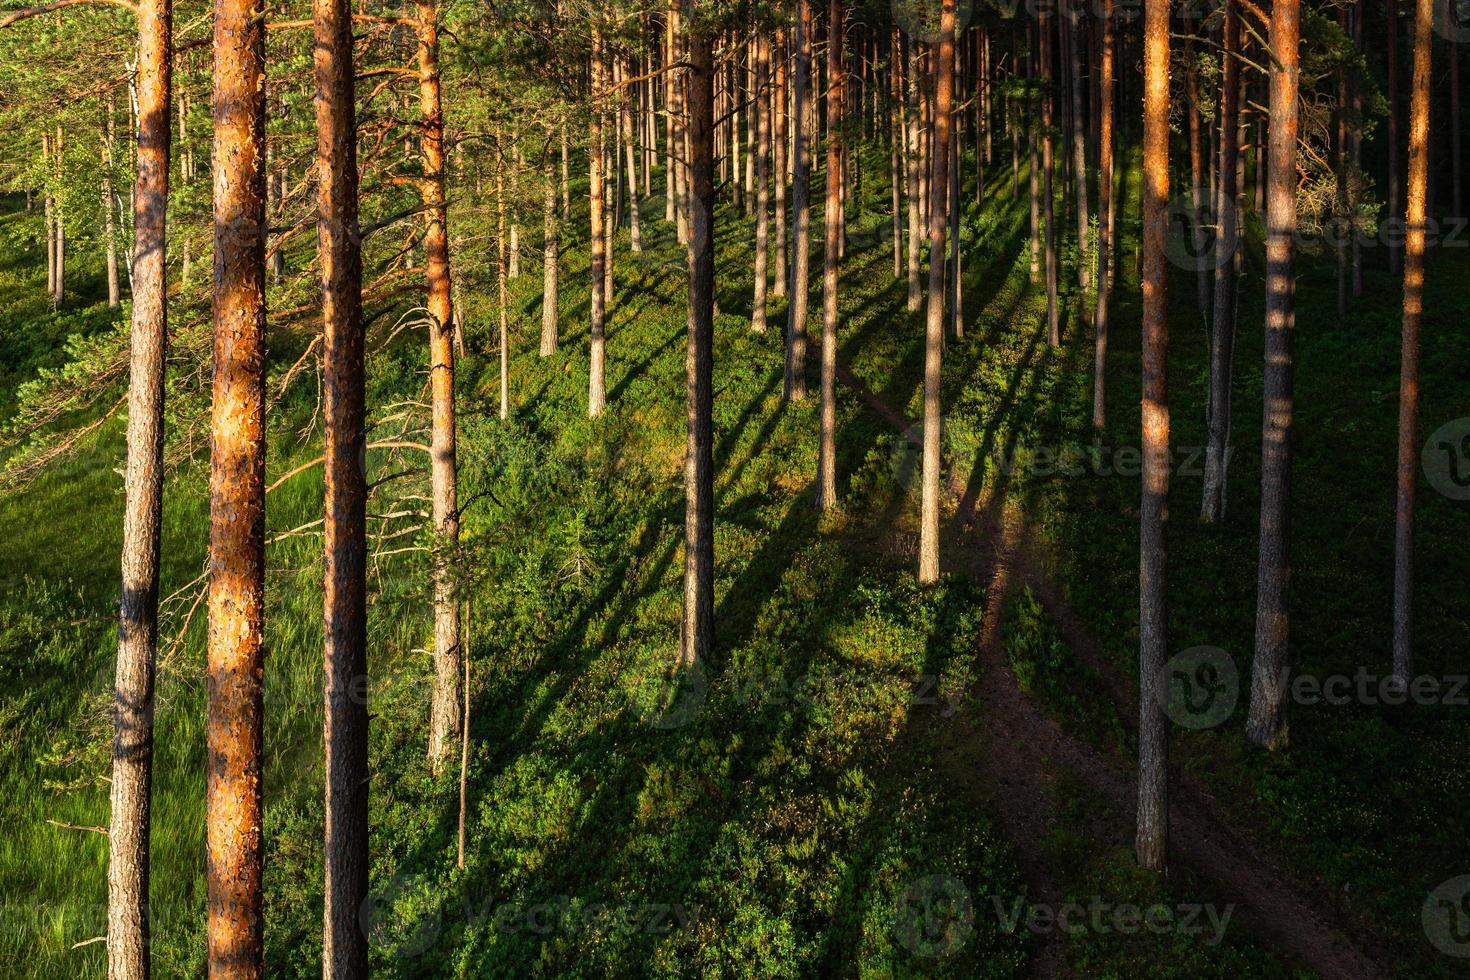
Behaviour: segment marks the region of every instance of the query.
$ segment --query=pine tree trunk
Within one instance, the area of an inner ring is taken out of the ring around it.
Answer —
[[[1239,221],[1239,193],[1237,178],[1240,137],[1240,20],[1236,2],[1226,0],[1222,33],[1223,45],[1219,120],[1220,137],[1219,188],[1215,209],[1220,227],[1212,256],[1214,267],[1213,314],[1210,325],[1210,375],[1207,411],[1207,441],[1201,519],[1208,524],[1224,519],[1232,416],[1232,374],[1236,325],[1236,258]]]
[[[559,225],[556,206],[556,185],[552,175],[548,174],[545,181],[543,213],[544,240],[543,255],[543,286],[542,323],[539,352],[542,357],[550,356],[556,352],[558,344],[559,286]]]
[[[942,0],[939,21],[939,43],[936,51],[933,146],[933,169],[930,185],[933,198],[930,209],[929,244],[930,258],[926,315],[924,373],[924,423],[923,428],[919,581],[925,584],[937,582],[940,572],[939,537],[941,452],[942,448],[941,364],[944,341],[945,297],[945,242],[948,226],[949,175],[954,81],[956,0]]]
[[[1080,13],[1065,14],[1069,22],[1070,40],[1069,49],[1072,119],[1073,175],[1076,201],[1078,270],[1079,288],[1085,292],[1090,286],[1090,266],[1087,260],[1088,256],[1091,216],[1089,205],[1088,180],[1086,161],[1086,136],[1083,122],[1084,100],[1080,53],[1082,45],[1080,24],[1083,17]]]
[[[119,274],[114,213],[114,194],[112,174],[114,141],[111,97],[109,96],[104,112],[103,157],[103,174],[101,194],[104,223],[104,252],[107,288],[107,303],[109,308],[117,308],[120,304]]]
[[[1038,18],[1042,99],[1042,223],[1044,268],[1047,302],[1048,343],[1054,347],[1061,345],[1055,205],[1054,177],[1055,165],[1054,142],[1054,94],[1052,32],[1049,14],[1041,13]]]
[[[1102,35],[1099,59],[1098,105],[1099,215],[1098,239],[1096,248],[1097,272],[1094,321],[1095,339],[1093,374],[1093,427],[1099,431],[1106,425],[1106,361],[1109,337],[1110,296],[1112,283],[1111,268],[1113,245],[1113,190],[1114,148],[1113,117],[1115,101],[1114,80],[1114,0],[1101,0]]]
[[[1143,251],[1144,255],[1142,341],[1142,440],[1143,460],[1140,532],[1140,650],[1138,802],[1136,856],[1142,867],[1162,871],[1166,864],[1168,837],[1168,726],[1159,691],[1168,650],[1166,585],[1169,457],[1167,258],[1167,208],[1169,192],[1169,3],[1165,0],[1146,0],[1144,31]]]
[[[314,0],[320,270],[323,296],[325,439],[325,646],[324,650],[325,856],[323,977],[350,980],[367,974],[369,948],[357,918],[367,897],[369,879],[367,662],[366,583],[366,518],[364,354],[352,24],[350,0]]]
[[[642,253],[641,228],[638,195],[637,143],[636,132],[630,106],[631,93],[626,90],[621,94],[619,119],[623,137],[630,234],[630,248],[633,253]]]
[[[713,62],[710,39],[701,28],[690,36],[688,44],[690,68],[687,74],[688,113],[687,130],[692,155],[690,161],[687,348],[686,353],[686,404],[687,438],[685,468],[686,485],[684,598],[679,659],[682,668],[707,663],[713,640],[713,488],[712,391],[714,293],[714,221],[716,204],[713,179]]]
[[[1278,0],[1272,7],[1269,42],[1277,58],[1277,70],[1270,75],[1270,124],[1267,183],[1267,211],[1264,402],[1257,621],[1247,735],[1256,744],[1270,748],[1284,744],[1289,733],[1287,716],[1290,444],[1293,416],[1294,326],[1294,240],[1296,228],[1296,187],[1295,166],[1298,129],[1300,50],[1300,0]]]
[[[589,165],[590,265],[590,364],[588,417],[598,418],[605,409],[605,309],[606,262],[604,184],[603,125],[600,101],[604,89],[601,33],[594,28],[591,68],[592,104],[588,151]]]
[[[1200,261],[1196,277],[1198,310],[1203,317],[1209,315],[1212,296],[1210,276],[1203,259],[1207,245],[1207,220],[1204,153],[1201,137],[1201,119],[1197,60],[1191,45],[1186,45],[1185,52],[1188,64],[1185,74],[1185,93],[1190,158],[1193,253]]]
[[[433,566],[434,638],[433,654],[434,684],[431,704],[428,755],[431,771],[438,775],[458,739],[460,683],[458,604],[455,594],[454,557],[458,549],[457,462],[453,317],[444,174],[443,124],[436,0],[417,0],[417,16],[421,130],[422,181],[426,226],[423,242],[426,268],[431,402],[431,517],[435,530]]]
[[[1393,648],[1393,678],[1400,689],[1406,689],[1414,673],[1413,639],[1414,517],[1418,459],[1419,365],[1426,229],[1426,193],[1429,165],[1427,145],[1429,126],[1434,0],[1417,0],[1414,34],[1414,59],[1409,134],[1408,174],[1399,411],[1396,512]]]
[[[772,174],[774,202],[774,269],[772,285],[773,294],[778,297],[787,295],[788,258],[786,243],[787,221],[787,205],[786,182],[788,178],[786,151],[787,128],[786,124],[787,106],[787,32],[784,26],[777,29],[774,62],[775,83],[771,96],[772,130]]]
[[[797,11],[795,44],[796,56],[793,81],[795,106],[792,124],[793,176],[793,233],[790,299],[788,314],[783,394],[790,401],[804,400],[806,390],[805,371],[807,344],[807,311],[809,295],[810,231],[810,177],[811,145],[808,132],[812,117],[811,78],[812,44],[812,15],[811,0],[797,0]]]
[[[149,862],[160,536],[163,483],[164,387],[167,337],[166,262],[172,31],[170,0],[142,0],[138,9],[136,96],[140,115],[137,143],[134,280],[132,290],[125,499],[115,685],[108,879],[108,975],[115,980],[146,980],[150,975]]]
[[[763,30],[755,41],[756,54],[754,108],[756,123],[756,179],[754,279],[754,292],[751,327],[754,332],[764,333],[766,328],[766,307],[768,280],[768,264],[771,130],[768,86],[770,53],[768,38]]]
[[[1385,35],[1386,85],[1387,110],[1386,114],[1388,170],[1387,210],[1390,232],[1386,237],[1390,272],[1396,274],[1400,271],[1402,256],[1399,235],[1392,232],[1403,209],[1402,174],[1398,110],[1401,102],[1399,92],[1399,0],[1384,0],[1386,26]]]
[[[918,46],[914,38],[908,38],[906,81],[907,155],[907,187],[909,202],[908,215],[907,306],[908,310],[918,310],[922,304],[920,271],[921,253],[921,148],[923,127],[919,107],[920,68]]]
[[[499,391],[500,395],[499,418],[503,421],[508,419],[509,411],[508,378],[509,365],[508,346],[507,253],[504,166],[498,160],[496,171],[496,206],[498,222],[497,237],[497,283],[498,301]]]
[[[816,505],[819,511],[828,511],[836,505],[836,434],[835,383],[837,352],[837,316],[841,227],[842,160],[844,151],[842,130],[845,71],[843,59],[843,45],[845,26],[843,0],[830,0],[827,45],[827,90],[828,136],[826,190],[824,205],[823,327],[821,349],[821,397],[818,470],[815,489]]]
[[[255,4],[246,0],[216,0],[214,15],[214,349],[208,615],[208,748],[206,811],[209,976],[234,980],[263,977],[263,809],[262,788],[265,561],[265,246],[266,232],[264,59],[265,29]]]

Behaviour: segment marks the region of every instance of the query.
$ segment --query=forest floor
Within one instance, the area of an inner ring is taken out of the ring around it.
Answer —
[[[965,335],[945,352],[945,437],[951,488],[941,584],[914,585],[922,322],[904,307],[875,180],[854,209],[840,304],[839,512],[820,518],[811,509],[816,400],[781,401],[782,299],[764,336],[749,332],[750,219],[720,212],[716,341],[716,650],[706,670],[678,692],[659,684],[676,634],[681,588],[684,284],[681,253],[649,200],[642,256],[617,240],[606,417],[586,420],[586,249],[576,242],[563,257],[562,350],[537,358],[540,270],[513,281],[512,421],[496,421],[493,280],[465,278],[468,351],[459,374],[465,587],[471,610],[472,738],[467,867],[456,869],[454,775],[433,779],[422,762],[428,624],[423,554],[380,544],[371,589],[373,896],[363,915],[381,976],[754,975],[1185,977],[1453,977],[1461,964],[1428,946],[1420,909],[1437,883],[1470,870],[1470,773],[1464,707],[1294,706],[1291,749],[1264,757],[1244,745],[1244,693],[1221,724],[1174,736],[1173,868],[1165,880],[1138,871],[1131,847],[1138,482],[1118,461],[1138,437],[1138,311],[1134,228],[1124,227],[1106,431],[1092,434],[1086,297],[1068,287],[1064,346],[1045,345],[1041,296],[1027,279],[1023,202],[1011,199],[1007,172],[966,213]],[[104,903],[106,840],[78,827],[106,824],[107,725],[120,516],[120,424],[115,420],[40,479],[0,499],[0,823],[0,959],[30,978],[95,973]],[[1341,323],[1332,305],[1331,257],[1305,255],[1301,289],[1294,650],[1299,670],[1325,677],[1387,662],[1397,333],[1395,281],[1370,266],[1367,298]],[[320,973],[320,538],[293,533],[320,513],[321,474],[307,470],[269,496],[267,950],[273,977]],[[203,627],[189,612],[204,557],[205,470],[202,453],[174,468],[166,491],[164,593],[154,845],[155,966],[161,975],[198,975],[202,951]],[[1246,677],[1251,650],[1260,382],[1258,255],[1244,281],[1229,518],[1213,528],[1195,521],[1200,481],[1181,460],[1171,496],[1171,646],[1216,645]],[[65,360],[61,338],[115,330],[89,279],[75,308],[47,310],[40,249],[13,248],[0,267],[0,412],[12,412],[20,383]],[[1420,659],[1426,674],[1461,670],[1470,627],[1462,597],[1465,508],[1427,489],[1420,501]],[[1205,342],[1186,273],[1175,276],[1173,375],[1176,445],[1202,440]],[[387,316],[370,337],[369,400],[382,431],[423,383],[421,340]],[[309,372],[275,407],[269,436],[272,483],[321,450]],[[1459,282],[1470,256],[1445,249],[1431,270],[1425,351],[1466,349],[1470,320]],[[1468,412],[1470,391],[1452,356],[1426,356],[1425,431]],[[311,324],[273,336],[273,382],[309,348]],[[374,501],[374,514],[413,508],[412,475]],[[6,239],[29,242],[40,216],[7,215]],[[1080,451],[1081,468],[1042,465],[1041,450]],[[1070,902],[1089,912],[1051,921]]]

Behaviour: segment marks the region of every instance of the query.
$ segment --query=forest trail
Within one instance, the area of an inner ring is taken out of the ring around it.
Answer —
[[[1059,632],[1070,653],[1102,679],[1105,692],[1129,732],[1138,724],[1135,688],[1118,675],[1046,569],[1041,551],[1018,506],[998,494],[978,500],[952,481],[951,496],[957,511],[944,531],[946,564],[987,584],[976,684],[984,707],[983,718],[970,718],[964,713],[932,722],[936,743],[944,748],[940,761],[955,783],[996,815],[1015,848],[1035,901],[1054,907],[1066,899],[1063,884],[1036,829],[1056,823],[1058,778],[1073,780],[1107,805],[1089,811],[1093,840],[1131,849],[1134,835],[1133,811],[1136,794],[1132,761],[1100,750],[1067,732],[1020,689],[1003,645],[1003,613],[1017,585],[1029,587]],[[1332,905],[1325,889],[1300,880],[1250,834],[1234,826],[1200,781],[1176,765],[1170,771],[1171,858],[1211,881],[1249,927],[1281,944],[1301,964],[1332,980],[1363,980],[1387,976],[1381,953],[1370,957]],[[839,364],[838,379],[912,444],[919,445],[918,428]],[[1063,974],[1064,936],[1057,929],[1047,933],[1032,965],[1035,976],[1051,977]]]

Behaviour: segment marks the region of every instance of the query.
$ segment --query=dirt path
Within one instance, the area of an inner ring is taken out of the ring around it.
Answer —
[[[1019,689],[1002,642],[1002,621],[1008,598],[1019,583],[1028,586],[1054,623],[1071,653],[1098,676],[1125,726],[1136,727],[1137,707],[1133,685],[1119,677],[1047,571],[1040,550],[1018,509],[1001,500],[975,500],[951,487],[957,517],[945,530],[947,564],[987,584],[977,683],[984,713],[978,721],[961,715],[933,723],[947,773],[996,816],[1015,847],[1035,901],[1055,905],[1065,898],[1062,880],[1053,867],[1041,835],[1057,818],[1057,778],[1067,776],[1108,805],[1094,811],[1091,839],[1111,845],[1132,846],[1135,791],[1132,763],[1072,736]],[[1353,939],[1318,889],[1296,879],[1252,835],[1234,827],[1198,779],[1178,770],[1170,773],[1170,858],[1213,882],[1225,899],[1238,905],[1237,917],[1302,964],[1333,980],[1382,977],[1387,974]],[[860,383],[844,366],[837,375],[867,406],[914,444],[919,438],[912,423]],[[1055,977],[1063,971],[1065,937],[1049,932],[1033,963],[1036,976]]]

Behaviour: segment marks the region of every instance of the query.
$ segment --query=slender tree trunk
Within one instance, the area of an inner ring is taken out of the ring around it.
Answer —
[[[108,308],[117,308],[120,304],[119,275],[113,201],[114,197],[112,170],[113,164],[113,146],[114,140],[111,96],[109,96],[104,110],[103,159],[103,174],[101,194],[104,219],[104,252],[107,286]]]
[[[471,621],[471,603],[466,599],[463,613],[464,641],[462,691],[463,691],[460,746],[459,801],[457,836],[457,868],[464,869],[467,831],[467,808],[470,726],[470,677],[472,644]],[[364,970],[360,976],[367,976]]]
[[[206,814],[209,973],[212,978],[257,978],[263,976],[263,810],[262,787],[265,560],[265,279],[264,250],[266,234],[265,177],[264,23],[250,0],[216,0],[214,11],[214,332],[208,665],[208,748]]]
[[[108,881],[108,975],[113,980],[145,980],[150,976],[149,865],[154,699],[163,471],[163,424],[166,334],[166,222],[170,142],[168,110],[172,76],[170,0],[144,0],[139,4],[136,97],[140,114],[134,219],[135,239],[124,518],[114,706]]]
[[[672,71],[666,71],[663,77],[663,87],[666,133],[665,160],[665,221],[672,223],[677,221],[678,185],[676,119],[678,112],[678,86],[680,82],[678,75]],[[676,35],[678,23],[676,0],[669,0],[665,18],[664,64],[666,68],[677,61]]]
[[[63,303],[65,291],[65,231],[64,210],[61,196],[55,196],[52,207],[55,236],[55,285],[53,299],[54,305],[58,307]],[[57,187],[62,188],[64,179],[63,134],[62,126],[58,124],[55,131],[54,154],[53,160]]]
[[[1384,0],[1386,25],[1385,38],[1387,121],[1388,185],[1387,192],[1387,209],[1391,232],[1386,236],[1390,272],[1397,274],[1400,270],[1402,255],[1399,235],[1392,232],[1393,225],[1403,211],[1402,174],[1398,110],[1401,102],[1399,92],[1399,0]]]
[[[945,240],[948,227],[949,175],[954,82],[956,0],[942,0],[939,19],[939,41],[936,53],[933,146],[933,171],[930,185],[933,198],[930,209],[929,244],[930,259],[926,316],[924,372],[924,408],[919,579],[924,584],[937,582],[940,572],[939,539],[941,452],[942,448],[941,364],[944,341],[945,291]]]
[[[1293,417],[1294,333],[1294,239],[1296,228],[1296,189],[1295,166],[1298,128],[1300,48],[1300,0],[1276,0],[1271,12],[1270,43],[1278,65],[1270,77],[1270,143],[1267,182],[1267,213],[1264,400],[1258,601],[1251,696],[1247,734],[1258,745],[1273,748],[1285,743],[1289,732],[1287,717],[1290,445]]]
[[[1420,331],[1423,309],[1423,290],[1426,225],[1426,194],[1429,162],[1427,149],[1430,107],[1433,0],[1416,0],[1413,79],[1409,128],[1408,175],[1399,412],[1396,513],[1393,649],[1393,678],[1400,689],[1406,689],[1414,674],[1413,647],[1414,517],[1418,457],[1419,371]]]
[[[1034,284],[1041,282],[1041,182],[1039,156],[1039,124],[1037,116],[1039,97],[1034,100],[1028,89],[1027,109],[1030,114],[1026,122],[1029,157],[1029,191],[1030,217],[1028,242],[1030,262],[1029,269],[1029,281]],[[1035,25],[1028,27],[1028,82],[1035,86],[1039,80],[1037,65],[1039,45],[1035,37]]]
[[[1042,213],[1048,333],[1048,343],[1054,347],[1061,345],[1058,276],[1058,252],[1056,238],[1054,175],[1054,115],[1053,111],[1054,87],[1052,68],[1052,32],[1049,15],[1043,12],[1038,17],[1038,29],[1040,38],[1042,99]]]
[[[433,652],[434,682],[430,718],[428,757],[432,773],[440,773],[458,737],[460,685],[458,604],[455,594],[453,559],[458,547],[457,463],[453,317],[444,174],[443,117],[440,80],[436,0],[417,0],[418,55],[420,90],[422,181],[426,226],[423,242],[426,268],[431,402],[431,517],[436,531],[433,558],[434,645]]]
[[[323,304],[325,401],[325,647],[324,651],[325,847],[323,977],[340,980],[367,976],[368,944],[357,918],[367,897],[370,865],[368,846],[368,714],[366,697],[366,480],[362,462],[365,449],[364,331],[362,309],[352,22],[350,0],[314,0],[318,175],[318,232]]]
[[[904,275],[903,216],[903,186],[905,182],[904,137],[906,128],[901,110],[903,104],[900,59],[902,41],[899,29],[894,27],[890,42],[890,97],[892,101],[891,119],[888,129],[890,148],[890,181],[892,244],[895,280],[902,279]]]
[[[1223,46],[1219,121],[1220,138],[1219,188],[1215,207],[1219,228],[1213,253],[1214,277],[1213,313],[1210,329],[1210,381],[1207,410],[1207,442],[1201,519],[1209,524],[1224,519],[1232,416],[1232,373],[1234,352],[1237,275],[1236,258],[1239,218],[1239,190],[1236,182],[1240,141],[1240,30],[1239,11],[1234,0],[1226,0],[1222,30]]]
[[[1159,691],[1168,650],[1167,591],[1166,583],[1170,421],[1168,401],[1167,212],[1169,189],[1169,0],[1146,0],[1144,31],[1143,249],[1144,253],[1142,345],[1143,371],[1142,432],[1143,465],[1140,534],[1140,661],[1139,788],[1136,853],[1140,865],[1156,871],[1166,867],[1168,836],[1168,726]]]
[[[1081,33],[1082,12],[1078,11],[1066,14],[1070,33],[1069,55],[1071,88],[1073,168],[1077,217],[1078,284],[1084,293],[1090,286],[1090,266],[1087,260],[1091,219],[1088,190],[1088,176],[1086,162],[1086,134],[1083,122],[1084,100],[1081,61],[1082,38]]]
[[[809,294],[810,232],[810,177],[811,145],[808,133],[812,112],[810,83],[812,54],[812,15],[811,0],[797,0],[797,12],[795,45],[796,53],[793,82],[795,108],[792,121],[793,179],[793,233],[790,302],[788,309],[787,336],[783,391],[786,398],[793,401],[803,401],[806,392],[805,372],[807,337],[806,323]]]
[[[787,104],[787,34],[785,26],[777,29],[774,62],[775,85],[771,94],[774,213],[774,271],[772,285],[774,296],[786,296],[788,259],[786,244],[787,218],[786,212],[787,204],[786,186],[787,174],[786,144],[787,132],[786,122]]]
[[[1186,45],[1185,52],[1188,63],[1185,75],[1190,161],[1193,255],[1203,258],[1207,247],[1207,228],[1205,157],[1201,135],[1201,120],[1197,57],[1192,45]],[[1201,316],[1209,316],[1212,296],[1211,279],[1206,264],[1201,259],[1196,276],[1198,308]]]
[[[1106,358],[1108,349],[1113,229],[1113,160],[1114,150],[1113,117],[1115,100],[1114,83],[1114,0],[1101,0],[1102,36],[1099,58],[1098,124],[1099,190],[1099,229],[1097,248],[1097,283],[1094,320],[1095,340],[1093,375],[1093,427],[1100,430],[1106,425]]]
[[[43,163],[47,176],[43,197],[44,221],[44,233],[47,258],[47,299],[54,302],[57,293],[55,211],[51,188],[53,183],[50,159],[50,137],[43,133],[41,137],[41,150]]]
[[[923,126],[919,108],[920,66],[918,44],[912,37],[907,40],[906,103],[908,124],[906,138],[907,144],[908,190],[909,206],[908,211],[907,306],[908,310],[919,310],[923,300],[920,275],[921,237],[921,149]]]
[[[619,119],[623,137],[630,235],[630,248],[633,253],[642,253],[641,228],[638,195],[637,145],[636,132],[631,113],[630,102],[631,92],[625,90],[621,95]]]
[[[566,223],[570,218],[569,142],[566,123],[563,121],[560,128],[560,181],[561,203],[561,220]]]
[[[503,421],[509,418],[508,373],[509,369],[508,342],[507,253],[504,172],[503,162],[497,160],[496,175],[496,204],[498,223],[497,246],[498,334],[499,351],[500,388],[499,418]]]
[[[687,75],[689,145],[692,151],[689,173],[690,238],[687,252],[689,273],[686,366],[686,404],[687,438],[685,468],[686,487],[684,600],[679,657],[681,667],[707,662],[713,639],[713,516],[712,389],[714,295],[715,284],[714,241],[715,196],[713,178],[713,61],[710,38],[702,26],[692,33],[688,42],[690,69]]]
[[[588,417],[599,418],[605,407],[605,311],[606,261],[602,117],[600,102],[603,90],[602,44],[600,32],[594,28],[591,68],[592,106],[588,154],[589,158],[590,267],[591,283],[590,367]]]
[[[756,52],[754,109],[757,133],[756,144],[756,202],[755,206],[756,228],[754,263],[754,293],[751,329],[758,333],[764,333],[766,328],[766,306],[768,282],[768,265],[770,174],[770,105],[767,93],[770,55],[769,42],[763,30],[755,41]]]
[[[819,456],[815,492],[816,505],[819,511],[829,511],[836,503],[836,434],[835,383],[837,352],[837,315],[841,226],[841,179],[844,150],[842,128],[845,80],[843,49],[845,22],[843,0],[830,0],[827,53],[827,86],[828,136],[826,190],[824,209],[823,328],[821,351],[821,394]]]
[[[556,207],[556,186],[552,175],[548,174],[545,181],[543,216],[544,237],[543,260],[543,290],[542,323],[539,354],[543,357],[556,353],[558,342],[559,265],[559,225]]]

